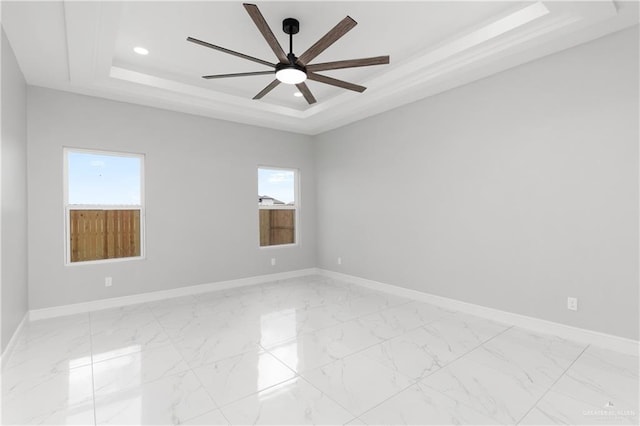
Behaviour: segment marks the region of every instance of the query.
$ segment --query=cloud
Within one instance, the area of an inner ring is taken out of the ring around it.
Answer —
[[[274,183],[293,182],[293,172],[274,172],[269,175],[268,182],[270,183]]]
[[[101,160],[92,160],[90,163],[91,166],[93,167],[97,167],[101,168],[105,166],[105,162]]]

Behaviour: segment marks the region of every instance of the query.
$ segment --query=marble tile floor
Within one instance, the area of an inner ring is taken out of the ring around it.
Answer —
[[[2,373],[2,424],[352,424],[638,424],[638,357],[523,330],[517,327],[370,290],[317,275],[247,287],[27,323]]]

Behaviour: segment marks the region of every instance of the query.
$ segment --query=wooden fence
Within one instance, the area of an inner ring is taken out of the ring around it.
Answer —
[[[259,209],[260,236],[260,246],[265,246],[295,243],[295,210],[291,209]]]
[[[77,262],[94,260],[141,256],[140,242],[140,210],[70,210],[70,224],[71,262]]]

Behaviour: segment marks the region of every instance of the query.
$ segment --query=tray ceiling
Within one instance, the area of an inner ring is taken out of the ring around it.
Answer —
[[[294,38],[294,51],[299,55],[348,14],[358,22],[357,26],[313,61],[320,62],[385,55],[392,57],[389,65],[328,71],[323,74],[365,86],[367,90],[361,94],[310,81],[306,82],[319,102],[309,106],[303,98],[295,97],[296,87],[282,84],[261,100],[250,99],[272,80],[272,75],[210,80],[201,79],[201,75],[268,70],[261,65],[186,42],[186,37],[190,36],[272,62],[278,62],[240,2],[154,2],[47,1],[43,2],[2,2],[2,23],[29,84],[308,134],[316,134],[437,93],[638,23],[638,3],[605,1],[585,2],[478,1],[346,2],[261,2],[257,4],[284,49],[288,49],[288,36],[282,32],[282,19],[290,17],[300,20],[300,31]],[[148,49],[149,54],[141,57],[132,50],[136,45]]]

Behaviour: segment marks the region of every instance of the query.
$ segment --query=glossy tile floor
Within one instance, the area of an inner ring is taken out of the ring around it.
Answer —
[[[366,424],[638,424],[638,358],[549,336],[536,334],[504,324],[377,292],[323,277],[313,276],[255,286],[29,323],[2,373],[2,424]]]

